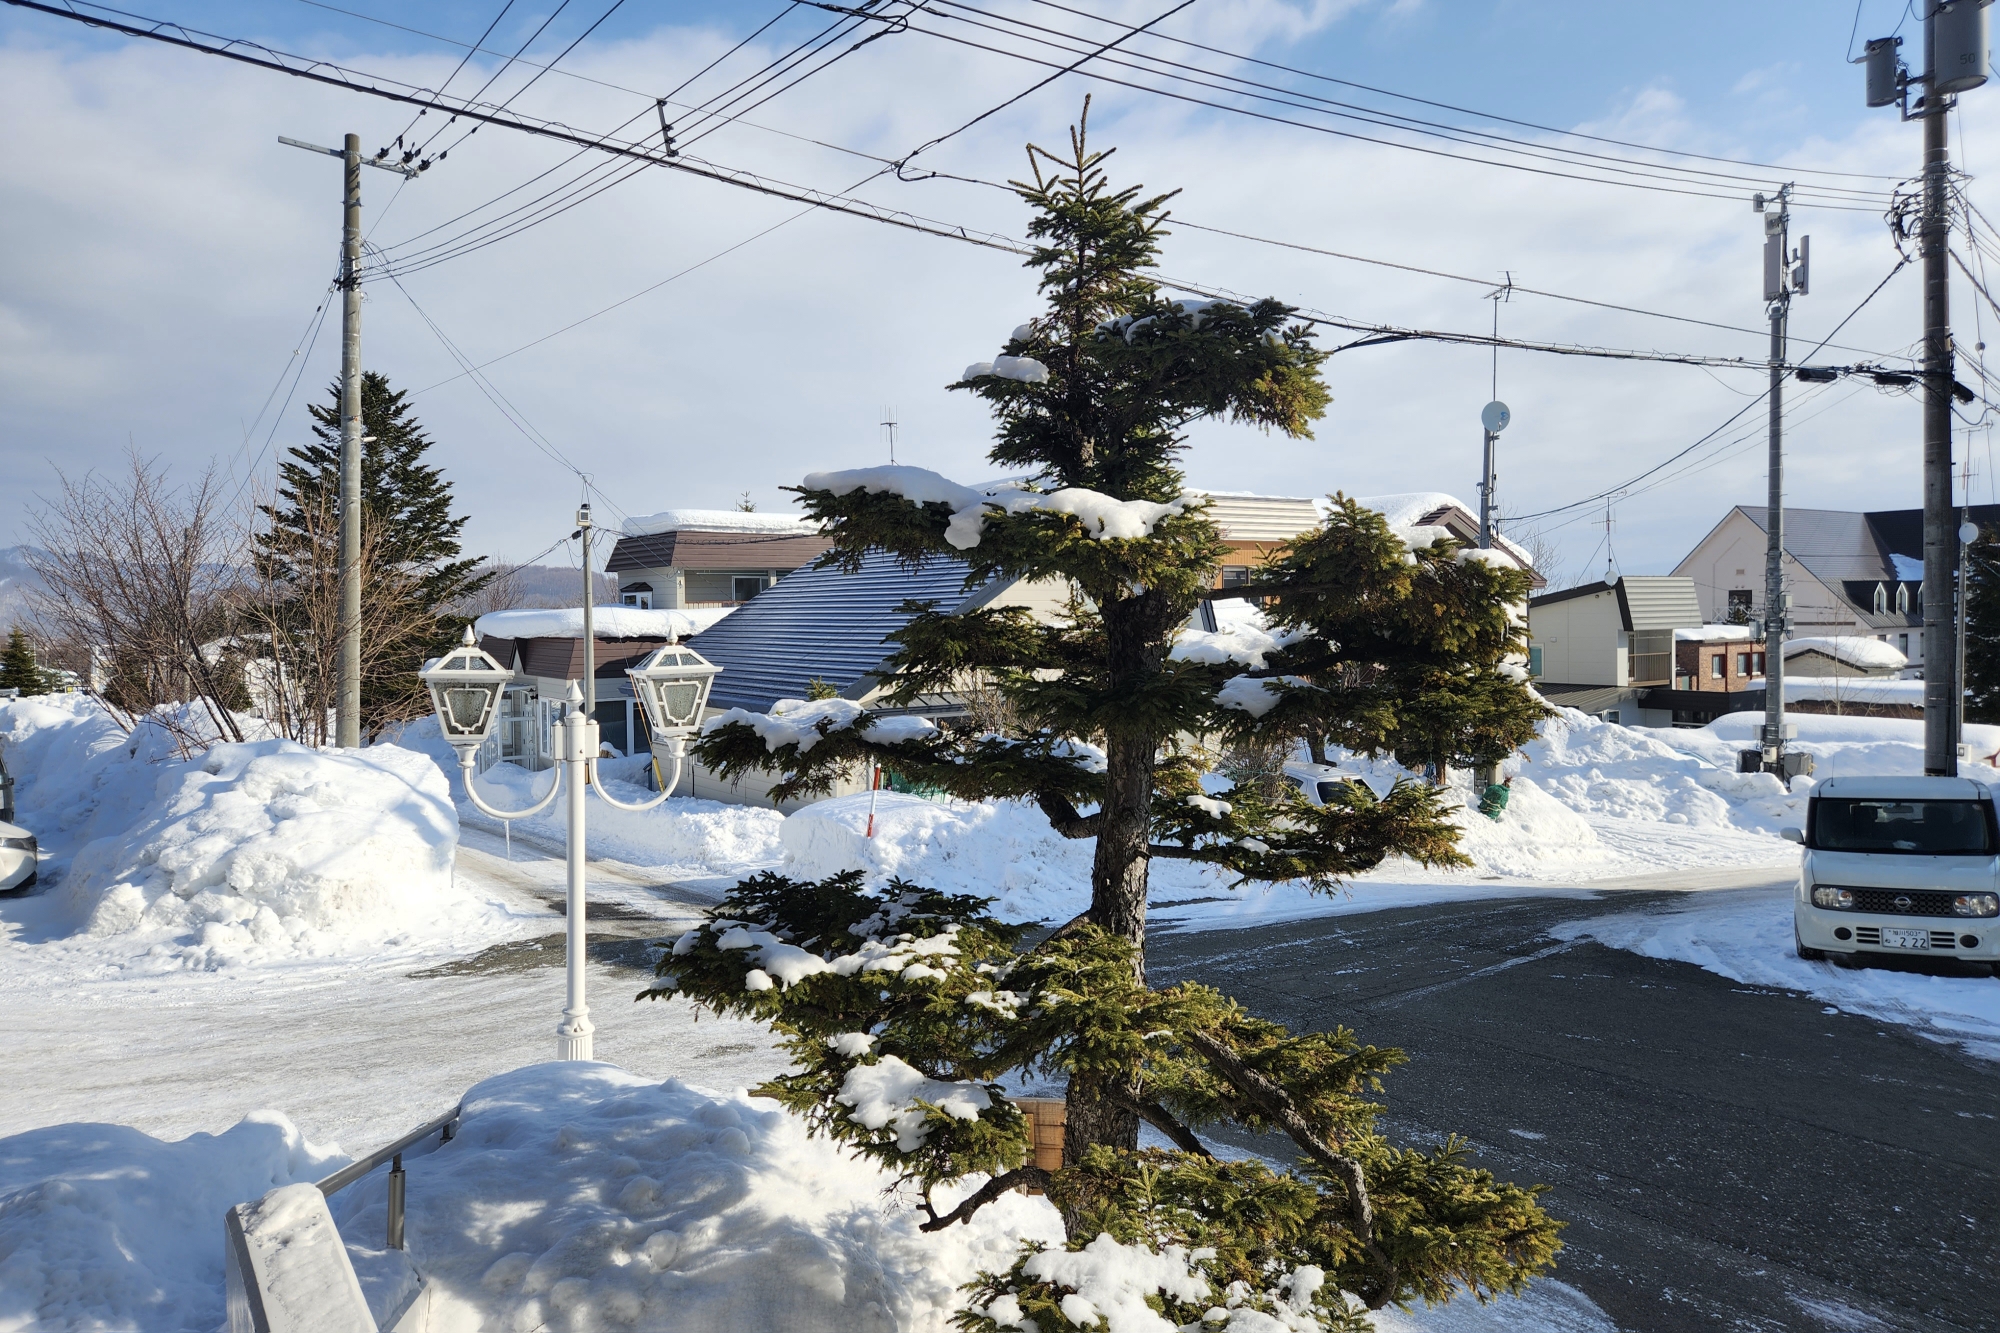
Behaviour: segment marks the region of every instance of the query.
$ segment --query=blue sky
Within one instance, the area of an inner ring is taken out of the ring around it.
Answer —
[[[369,291],[367,361],[412,388],[469,509],[473,547],[523,557],[568,520],[552,515],[568,458],[615,491],[626,512],[729,501],[746,489],[767,509],[809,467],[881,461],[883,408],[903,422],[901,460],[983,476],[984,418],[944,384],[1017,321],[1033,291],[1011,259],[822,214],[791,222],[785,204],[650,172],[517,237]],[[333,337],[304,346],[334,236],[333,172],[274,138],[392,137],[408,110],[11,8],[0,13],[0,107],[15,130],[0,193],[0,543],[22,538],[31,497],[54,483],[55,467],[112,467],[127,444],[191,470],[212,458],[249,490],[303,425],[302,401],[333,373]],[[1200,1],[1159,28],[1318,73],[1540,124],[1754,161],[1901,175],[1917,165],[1917,129],[1863,106],[1849,45],[1896,28],[1903,9],[1881,0],[1852,5]],[[1362,144],[1109,87],[1072,74],[927,156],[938,168],[996,179],[1018,174],[1023,139],[1058,140],[1087,89],[1123,172],[1185,189],[1179,216],[1231,230],[1670,312],[1757,327],[1757,223],[1743,199],[1760,169],[1715,201],[1561,181]],[[1448,490],[1470,497],[1490,359],[1478,349],[1417,344],[1343,354],[1328,366],[1336,404],[1313,443],[1270,441],[1216,427],[1196,431],[1187,469],[1196,485],[1286,493]],[[1736,411],[1753,376],[1504,353],[1500,391],[1516,408],[1502,460],[1502,502],[1518,513],[1570,502],[1674,453]],[[880,42],[703,143],[714,159],[818,186],[845,187],[871,168],[787,134],[894,157],[1034,82],[1034,68],[911,33]],[[616,124],[779,11],[780,6],[634,3],[622,7],[518,105],[583,127]],[[1492,319],[1476,288],[1182,231],[1168,244],[1167,271],[1381,322],[1476,330]],[[1871,393],[1798,403],[1794,502],[1854,508],[1917,503],[1915,403]],[[134,0],[141,12],[426,84],[451,71],[458,49],[303,1]],[[1621,502],[1612,546],[1627,571],[1667,568],[1733,503],[1762,501],[1762,454],[1740,424],[1702,470]],[[367,182],[371,234],[393,247],[561,161],[552,145],[489,129],[394,202],[388,175]],[[1815,240],[1815,294],[1797,307],[1796,332],[1817,337],[1865,296],[1896,258],[1877,216],[1800,212]],[[1555,341],[1760,356],[1759,339],[1523,297],[1502,311],[1503,332]],[[1019,204],[978,186],[889,182],[862,191],[886,204],[1018,236]],[[1848,328],[1843,341],[1886,354],[1915,337],[1916,283],[1904,274]],[[491,22],[499,4],[369,5],[342,6],[468,41]],[[664,281],[666,286],[491,368],[492,397],[461,378],[430,324],[484,362]],[[831,19],[800,5],[723,72],[746,70]],[[1603,524],[1572,511],[1553,534],[1575,566],[1602,567]],[[572,0],[529,52],[551,56],[603,13],[607,0]],[[1978,174],[1989,90],[1967,96],[1954,131]],[[980,6],[1088,32],[1108,30],[1033,0],[979,0]],[[486,45],[511,52],[550,11],[510,8]],[[307,368],[275,432],[262,404],[300,363]],[[1172,5],[1085,2],[1076,6],[1140,23]],[[1961,338],[1976,336],[1969,290],[1960,292]],[[1986,434],[1970,438],[1990,494]],[[470,89],[494,67],[488,58],[452,86]],[[1456,126],[1473,117],[1402,105]]]

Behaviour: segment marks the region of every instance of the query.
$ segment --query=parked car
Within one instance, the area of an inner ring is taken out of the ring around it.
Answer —
[[[36,837],[27,830],[12,823],[0,822],[0,891],[24,890],[36,884],[38,868],[38,847]]]
[[[1373,775],[1358,764],[1319,765],[1301,761],[1285,763],[1283,770],[1285,778],[1294,785],[1310,804],[1324,806],[1336,799],[1334,784],[1355,783],[1377,800],[1387,795],[1396,780],[1393,775]]]
[[[1808,959],[1869,954],[1944,957],[2000,967],[2000,817],[1991,788],[1966,779],[1933,777],[1837,777],[1814,787],[1804,829],[1785,832],[1804,847],[1795,899],[1795,944],[1799,957]]]

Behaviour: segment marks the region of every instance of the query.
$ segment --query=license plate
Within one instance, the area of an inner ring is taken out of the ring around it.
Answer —
[[[1883,947],[1922,950],[1931,948],[1928,930],[1906,929],[1885,927],[1880,930],[1880,942]]]

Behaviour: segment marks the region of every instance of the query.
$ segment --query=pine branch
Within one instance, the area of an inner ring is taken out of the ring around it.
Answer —
[[[1330,1147],[1301,1115],[1287,1091],[1244,1062],[1221,1041],[1195,1028],[1183,1032],[1183,1038],[1313,1159],[1345,1183],[1348,1192],[1349,1223],[1357,1238],[1385,1272],[1377,1294],[1368,1301],[1370,1309],[1380,1309],[1394,1290],[1397,1267],[1375,1239],[1373,1208],[1361,1162]]]
[[[927,1196],[919,1204],[930,1219],[919,1226],[923,1232],[941,1231],[956,1223],[969,1220],[979,1209],[1011,1190],[1025,1186],[1034,1186],[1046,1193],[1051,1181],[1051,1173],[1040,1167],[1026,1165],[992,1178],[948,1213],[941,1216],[935,1212]]]

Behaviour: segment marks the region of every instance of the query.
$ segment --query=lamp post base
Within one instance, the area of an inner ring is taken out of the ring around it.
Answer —
[[[590,1061],[594,1059],[593,1048],[594,1026],[585,1014],[570,1015],[566,1013],[557,1030],[557,1061]]]

